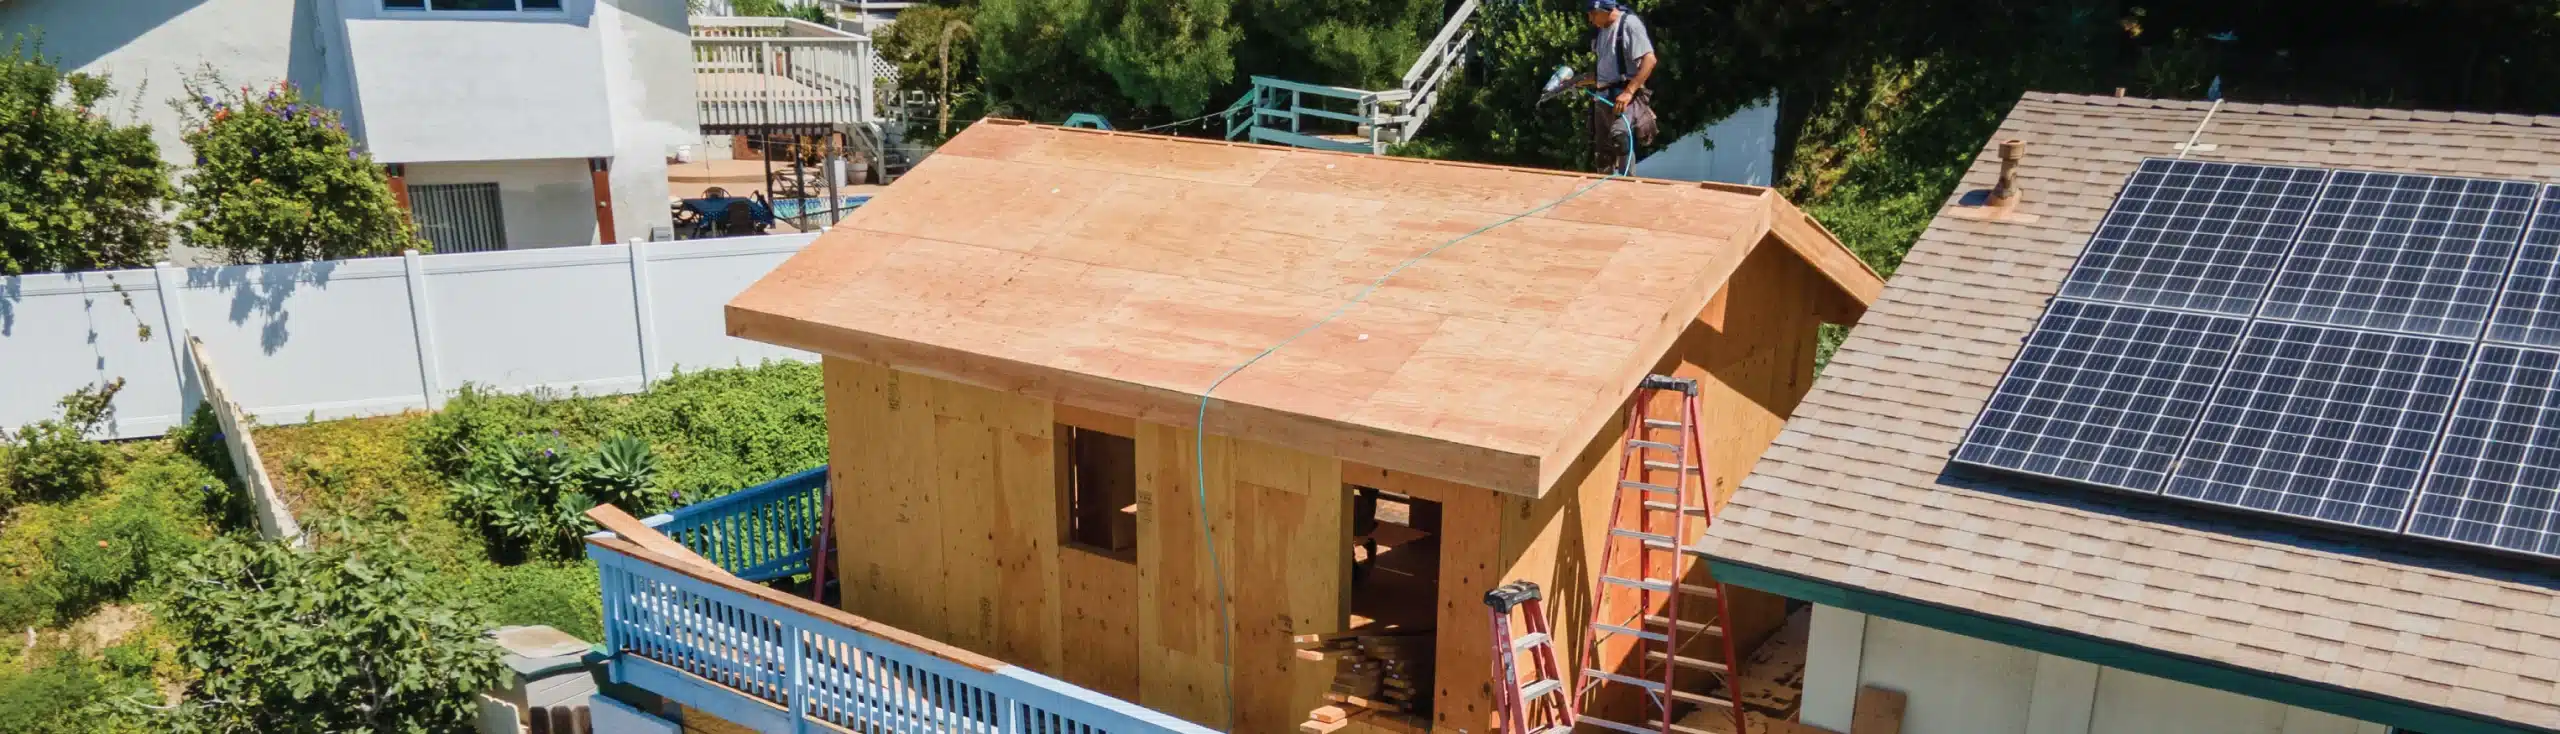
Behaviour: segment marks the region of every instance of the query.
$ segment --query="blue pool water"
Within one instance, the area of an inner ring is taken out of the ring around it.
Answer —
[[[803,207],[812,207],[812,215],[822,215],[825,211],[825,198],[807,198],[805,199],[778,199],[771,202],[771,206],[774,216],[781,219],[790,219],[799,216]],[[868,201],[870,195],[846,196],[841,198],[841,206],[848,209],[857,208]]]

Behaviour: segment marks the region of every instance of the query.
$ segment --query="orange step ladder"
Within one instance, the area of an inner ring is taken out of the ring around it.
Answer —
[[[1631,734],[1703,734],[1703,730],[1676,724],[1686,710],[1729,710],[1737,734],[1746,732],[1743,712],[1737,701],[1740,662],[1725,623],[1730,617],[1723,584],[1696,585],[1683,582],[1685,573],[1703,562],[1690,557],[1713,519],[1700,434],[1700,387],[1695,379],[1653,375],[1640,383],[1628,413],[1617,496],[1612,507],[1584,638],[1579,696],[1585,699],[1579,723]],[[1627,724],[1590,716],[1589,697],[1623,687],[1642,691],[1643,717]],[[1605,669],[1599,658],[1600,645],[1621,638],[1631,639],[1636,652],[1633,676]],[[1676,418],[1654,418],[1650,404],[1666,393],[1677,395],[1681,406]],[[1619,575],[1620,552],[1636,553],[1633,575]],[[1692,657],[1692,642],[1714,637],[1701,657]],[[1711,682],[1723,697],[1706,694]],[[1613,618],[1602,616],[1611,609],[1622,613]],[[1697,620],[1699,611],[1713,616]]]
[[[1504,731],[1525,734],[1566,734],[1572,731],[1577,719],[1572,696],[1566,690],[1566,680],[1558,663],[1539,587],[1528,581],[1514,581],[1491,590],[1483,598],[1490,610],[1495,662],[1497,708]],[[1531,680],[1521,681],[1519,659],[1522,654],[1530,655]],[[1514,635],[1512,624],[1515,609],[1526,614],[1523,623],[1525,634]]]

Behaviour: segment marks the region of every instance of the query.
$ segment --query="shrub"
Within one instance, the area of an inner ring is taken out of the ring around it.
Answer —
[[[682,373],[657,384],[649,392],[623,399],[598,428],[642,437],[665,451],[663,476],[659,484],[675,503],[697,502],[825,463],[828,459],[828,434],[820,365],[810,363],[769,362],[759,367]]]
[[[53,651],[33,668],[20,672],[0,671],[0,731],[27,734],[91,734],[103,730],[94,719],[103,709],[115,687],[111,678],[99,663],[69,650]]]
[[[209,402],[200,402],[194,414],[168,432],[165,438],[179,455],[203,468],[211,477],[197,486],[192,494],[198,497],[205,514],[223,529],[249,528],[254,521],[251,503],[234,465],[220,425]]]
[[[165,250],[170,229],[161,215],[161,203],[170,193],[167,171],[147,125],[117,125],[93,109],[111,93],[107,77],[65,72],[19,37],[0,56],[0,275],[61,270],[82,270],[149,266]]]
[[[135,597],[162,566],[192,554],[203,542],[191,532],[192,518],[185,504],[193,494],[168,494],[137,487],[135,491],[123,493],[98,513],[65,528],[54,540],[51,556],[56,566],[51,584],[58,592],[56,619],[75,619],[104,603]]]
[[[178,196],[180,230],[188,243],[217,251],[234,263],[284,262],[395,254],[405,249],[428,249],[389,191],[386,173],[353,141],[336,112],[304,98],[293,84],[277,84],[259,95],[247,87],[227,91],[208,75],[189,81],[187,98],[177,103],[190,122],[182,137],[195,151],[196,165],[185,177]]]
[[[546,625],[590,642],[602,642],[601,593],[596,568],[588,562],[564,563],[529,563],[511,566],[476,564],[459,575],[464,597],[485,603],[484,612],[493,625]]]
[[[411,451],[426,470],[449,479],[464,477],[472,470],[473,458],[521,435],[555,432],[575,444],[618,434],[642,438],[658,450],[660,469],[657,485],[673,503],[699,501],[822,464],[827,460],[827,428],[820,366],[808,363],[770,362],[760,366],[680,373],[637,395],[567,399],[548,393],[507,394],[468,384],[439,413],[420,419],[410,432]]]
[[[595,528],[583,513],[598,504],[613,504],[635,514],[652,514],[659,505],[647,491],[656,474],[656,462],[647,443],[624,435],[611,438],[593,452],[574,449],[555,433],[521,435],[472,455],[473,465],[453,487],[455,512],[490,533],[493,547],[511,554],[537,558],[576,558],[581,536]]]
[[[529,433],[556,430],[556,422],[548,418],[543,399],[533,395],[508,395],[477,384],[465,384],[442,410],[419,421],[411,430],[410,445],[419,462],[429,471],[445,477],[459,477],[471,470],[473,457],[494,450],[511,438]]]
[[[115,447],[127,455],[107,491],[75,500],[22,507],[0,533],[0,626],[50,625],[78,619],[102,605],[150,595],[167,566],[195,551],[210,533],[198,502],[203,487],[219,484],[209,471],[160,441]]]
[[[221,539],[180,565],[171,595],[158,613],[180,633],[182,660],[203,675],[191,683],[176,717],[182,728],[200,731],[379,732],[463,731],[471,728],[476,694],[500,682],[500,652],[482,637],[487,625],[451,584],[439,583],[400,543],[342,524],[308,552],[298,553],[280,543]]]
[[[13,436],[0,431],[0,445],[8,446],[0,460],[0,512],[20,502],[56,500],[87,494],[103,486],[112,452],[90,440],[113,416],[112,400],[125,383],[121,378],[82,388],[61,399],[62,418],[37,421],[19,429]]]

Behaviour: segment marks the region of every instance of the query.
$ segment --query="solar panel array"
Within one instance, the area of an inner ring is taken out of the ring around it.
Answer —
[[[2560,558],[2560,187],[2510,181],[2152,158],[2136,170],[1954,456],[1958,462],[2083,484]]]
[[[2534,201],[2535,186],[2529,183],[2429,176],[2340,171],[2333,173],[2314,213],[2288,258],[2261,314],[2268,318],[2474,339],[2493,302]]]
[[[2025,348],[2011,379],[1985,409],[1974,441],[1964,445],[1963,459],[2058,478],[2148,490],[2160,487],[2211,391],[2212,385],[2246,323],[2245,319],[2139,307],[2065,300],[2056,302]]]

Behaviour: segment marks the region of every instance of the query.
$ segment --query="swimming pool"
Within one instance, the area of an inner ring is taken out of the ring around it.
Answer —
[[[791,219],[799,216],[803,207],[810,207],[812,216],[822,216],[825,212],[825,198],[807,198],[805,199],[778,199],[771,202],[771,208],[775,217],[779,219]],[[848,209],[857,208],[867,202],[872,196],[866,195],[841,197],[841,207]]]

